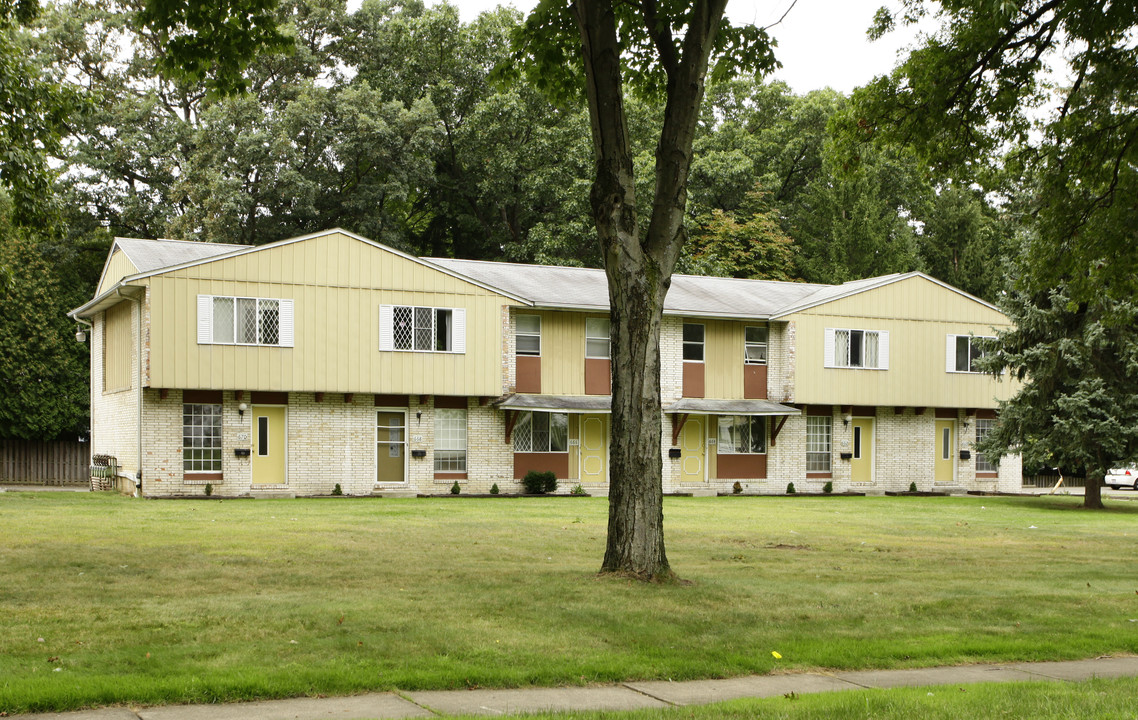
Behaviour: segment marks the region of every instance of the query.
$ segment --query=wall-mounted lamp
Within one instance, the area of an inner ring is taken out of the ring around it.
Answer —
[[[421,410],[416,412],[416,414],[417,424],[421,424],[422,411]]]
[[[843,424],[847,426],[848,426],[852,418],[853,417],[849,414],[844,414],[842,417]]]
[[[239,416],[243,416],[245,411],[247,410],[247,404],[243,402],[238,405]]]
[[[83,343],[87,340],[87,335],[85,331],[82,326],[78,326],[76,331],[75,338],[77,342]]]

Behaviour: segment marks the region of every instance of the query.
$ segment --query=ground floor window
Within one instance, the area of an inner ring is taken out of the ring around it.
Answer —
[[[437,409],[435,411],[435,422],[434,467],[435,472],[466,472],[467,466],[467,411],[463,409]]]
[[[524,412],[519,415],[513,431],[514,452],[523,453],[556,452],[568,452],[568,415],[564,413],[534,412]]]
[[[831,472],[832,440],[832,418],[828,416],[807,416],[807,472]]]
[[[184,472],[222,472],[221,426],[221,404],[208,404],[188,403],[183,405],[183,464]]]
[[[717,445],[719,454],[760,454],[766,452],[766,425],[765,418],[761,416],[720,416],[718,422],[718,438]]]
[[[975,442],[977,446],[993,429],[996,421],[991,418],[977,418],[975,422]],[[994,473],[998,472],[998,467],[996,463],[996,459],[992,459],[977,450],[975,457],[976,465],[976,472],[981,473]]]

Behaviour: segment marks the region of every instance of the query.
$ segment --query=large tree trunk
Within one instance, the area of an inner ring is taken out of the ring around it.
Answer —
[[[1104,509],[1101,492],[1103,481],[1102,475],[1096,472],[1089,471],[1085,480],[1084,503],[1084,508],[1089,509]]]
[[[632,155],[623,106],[621,55],[612,0],[575,0],[574,9],[581,35],[596,164],[591,203],[608,277],[611,320],[612,406],[608,540],[601,572],[628,574],[648,581],[672,578],[663,543],[660,369],[659,337],[663,306],[674,266],[686,236],[682,225],[692,145],[711,47],[727,0],[695,0],[680,58],[676,56],[669,28],[657,18],[654,0],[642,3],[645,22],[660,52],[660,62],[668,77],[665,117],[656,154],[656,183],[650,222],[642,239],[637,216]]]

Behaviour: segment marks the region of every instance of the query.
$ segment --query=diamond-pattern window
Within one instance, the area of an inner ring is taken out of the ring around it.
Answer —
[[[256,344],[257,340],[256,313],[257,300],[250,298],[236,298],[236,342],[242,344]]]
[[[567,413],[528,412],[520,414],[513,431],[514,452],[566,452],[568,447],[568,417]]]
[[[279,345],[279,301],[272,299],[257,300],[258,322],[258,336],[259,344],[266,345]]]
[[[385,345],[385,340],[381,338],[381,349],[385,349],[428,352],[453,352],[462,347],[462,338],[464,334],[463,324],[456,319],[459,311],[448,308],[405,306],[384,306],[390,308],[391,327],[390,346]],[[382,331],[388,330],[385,325]]]
[[[413,335],[413,315],[414,308],[397,306],[393,308],[393,343],[395,349],[406,350],[412,349]]]
[[[414,350],[429,351],[434,350],[434,313],[433,308],[425,307],[414,307]]]
[[[281,344],[281,301],[277,299],[267,299],[215,296],[212,300],[212,342],[218,344],[261,345],[277,346]]]

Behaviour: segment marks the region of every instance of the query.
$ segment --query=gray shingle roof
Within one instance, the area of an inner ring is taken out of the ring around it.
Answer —
[[[665,313],[683,315],[752,318],[770,317],[786,307],[799,304],[823,291],[847,288],[841,286],[683,275],[674,275],[665,304]],[[531,265],[436,258],[429,258],[430,262],[529,300],[538,306],[608,309],[607,277],[601,269]]]
[[[204,259],[243,249],[250,246],[191,241],[167,240],[163,239],[155,240],[128,238],[116,238],[115,244],[124,252],[141,274],[163,268]]]

